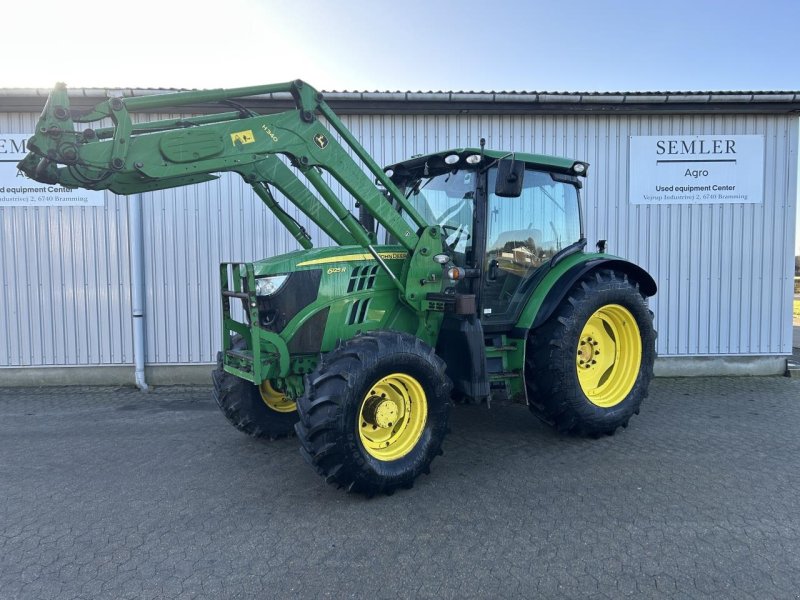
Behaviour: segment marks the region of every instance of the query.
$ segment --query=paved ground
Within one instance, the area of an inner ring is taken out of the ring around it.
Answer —
[[[345,494],[325,484],[303,462],[292,439],[267,444],[253,441],[228,426],[211,402],[207,388],[162,388],[146,396],[130,389],[0,390],[0,598],[280,598],[531,597],[799,598],[800,587],[800,379],[768,378],[657,380],[641,415],[620,435],[595,441],[565,438],[537,423],[523,407],[457,407],[445,454],[412,490],[370,500]]]

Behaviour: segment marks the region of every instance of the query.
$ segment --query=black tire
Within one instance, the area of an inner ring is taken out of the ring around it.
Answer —
[[[612,435],[620,426],[627,427],[629,419],[639,412],[641,403],[647,395],[653,372],[656,333],[653,327],[653,315],[648,309],[646,298],[640,292],[637,284],[629,280],[625,274],[611,270],[598,270],[586,276],[571,290],[546,324],[529,334],[526,355],[526,386],[530,411],[543,421],[566,433],[591,436]],[[597,310],[610,305],[621,305],[635,319],[641,342],[641,361],[632,388],[618,403],[608,407],[600,406],[589,400],[579,381],[576,353],[583,341],[580,337],[584,327]]]
[[[222,360],[222,354],[218,352],[216,369],[212,372],[213,394],[217,404],[229,422],[240,431],[255,438],[277,439],[293,435],[295,423],[299,420],[297,412],[279,412],[269,407],[262,399],[258,386],[224,371]],[[243,340],[234,340],[234,348],[243,348],[245,344]]]
[[[313,373],[306,377],[305,394],[297,401],[300,420],[295,427],[303,456],[327,482],[369,496],[379,493],[392,493],[399,487],[410,488],[421,473],[428,473],[431,461],[443,452],[441,448],[447,429],[451,383],[445,375],[445,364],[430,347],[410,334],[386,331],[376,331],[357,336],[325,355]],[[381,460],[368,452],[361,440],[360,427],[362,406],[366,406],[368,393],[384,378],[398,373],[413,377],[421,386],[426,398],[427,416],[419,438],[404,456],[390,460]]]

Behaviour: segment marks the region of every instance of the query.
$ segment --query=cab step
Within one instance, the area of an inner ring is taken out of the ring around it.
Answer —
[[[515,351],[519,348],[513,345],[507,345],[505,346],[494,347],[490,346],[486,347],[486,352],[489,353],[510,352]]]
[[[518,378],[522,376],[520,372],[514,371],[507,372],[490,373],[489,376],[490,381],[496,381],[505,380],[513,378]]]

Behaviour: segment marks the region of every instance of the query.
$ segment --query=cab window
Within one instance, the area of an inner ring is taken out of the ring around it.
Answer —
[[[488,230],[485,266],[487,270],[484,280],[483,309],[484,316],[495,320],[514,314],[519,305],[526,297],[521,285],[559,251],[578,241],[581,237],[580,216],[577,189],[573,184],[554,180],[550,173],[536,170],[526,170],[522,192],[518,198],[500,197],[494,194],[497,169],[491,169],[488,175]]]

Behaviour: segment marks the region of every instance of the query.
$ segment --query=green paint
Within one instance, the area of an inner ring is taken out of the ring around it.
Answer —
[[[548,272],[534,290],[523,309],[515,327],[528,332],[533,324],[541,308],[544,301],[552,289],[557,286],[563,275],[573,267],[577,265],[601,257],[609,258],[609,255],[602,255],[591,253],[578,252],[565,258]],[[525,354],[526,346],[525,339],[504,338],[506,347],[514,346],[514,349],[503,353],[504,364],[509,367],[503,371],[512,372],[522,372],[525,362]],[[512,397],[521,397],[524,393],[524,380],[520,378],[506,378]]]
[[[128,194],[144,193],[213,180],[222,172],[238,173],[304,249],[252,263],[223,263],[220,269],[225,370],[257,384],[269,378],[294,399],[302,393],[304,376],[313,370],[320,356],[341,342],[368,331],[382,329],[411,333],[435,348],[446,308],[441,294],[455,287],[432,257],[448,250],[441,226],[429,223],[357,141],[314,88],[300,81],[228,90],[208,90],[106,100],[81,115],[72,115],[67,89],[61,84],[51,92],[19,169],[41,182]],[[312,270],[321,272],[317,297],[275,332],[261,325],[255,286],[257,278]],[[537,169],[572,175],[576,161],[567,158],[467,148],[422,155],[387,168],[428,176],[428,164],[442,173],[450,172],[444,157],[459,155],[459,167],[481,175],[497,160],[510,157]],[[263,116],[244,110],[134,123],[131,114],[158,110],[180,112],[182,107],[286,91],[292,95],[296,108]],[[509,338],[509,332],[499,335],[500,346],[487,348],[487,355],[501,363],[503,373],[492,376],[493,382],[504,382],[511,395],[523,394],[525,339]],[[548,294],[570,268],[597,255],[578,253],[565,258],[545,275],[527,302],[515,327],[529,329]],[[323,172],[341,185],[397,242],[379,246],[332,189]],[[333,248],[314,248],[309,235],[279,203],[272,191],[277,189],[337,244]],[[290,352],[305,325],[318,322],[320,313],[326,315],[320,341],[320,353]],[[240,302],[247,316],[247,324],[233,318],[232,306]],[[75,124],[94,123],[110,119],[114,126],[92,130]],[[233,335],[243,336],[247,348],[233,352]],[[472,155],[483,155],[478,163],[465,160]],[[295,174],[299,171],[312,189]]]

